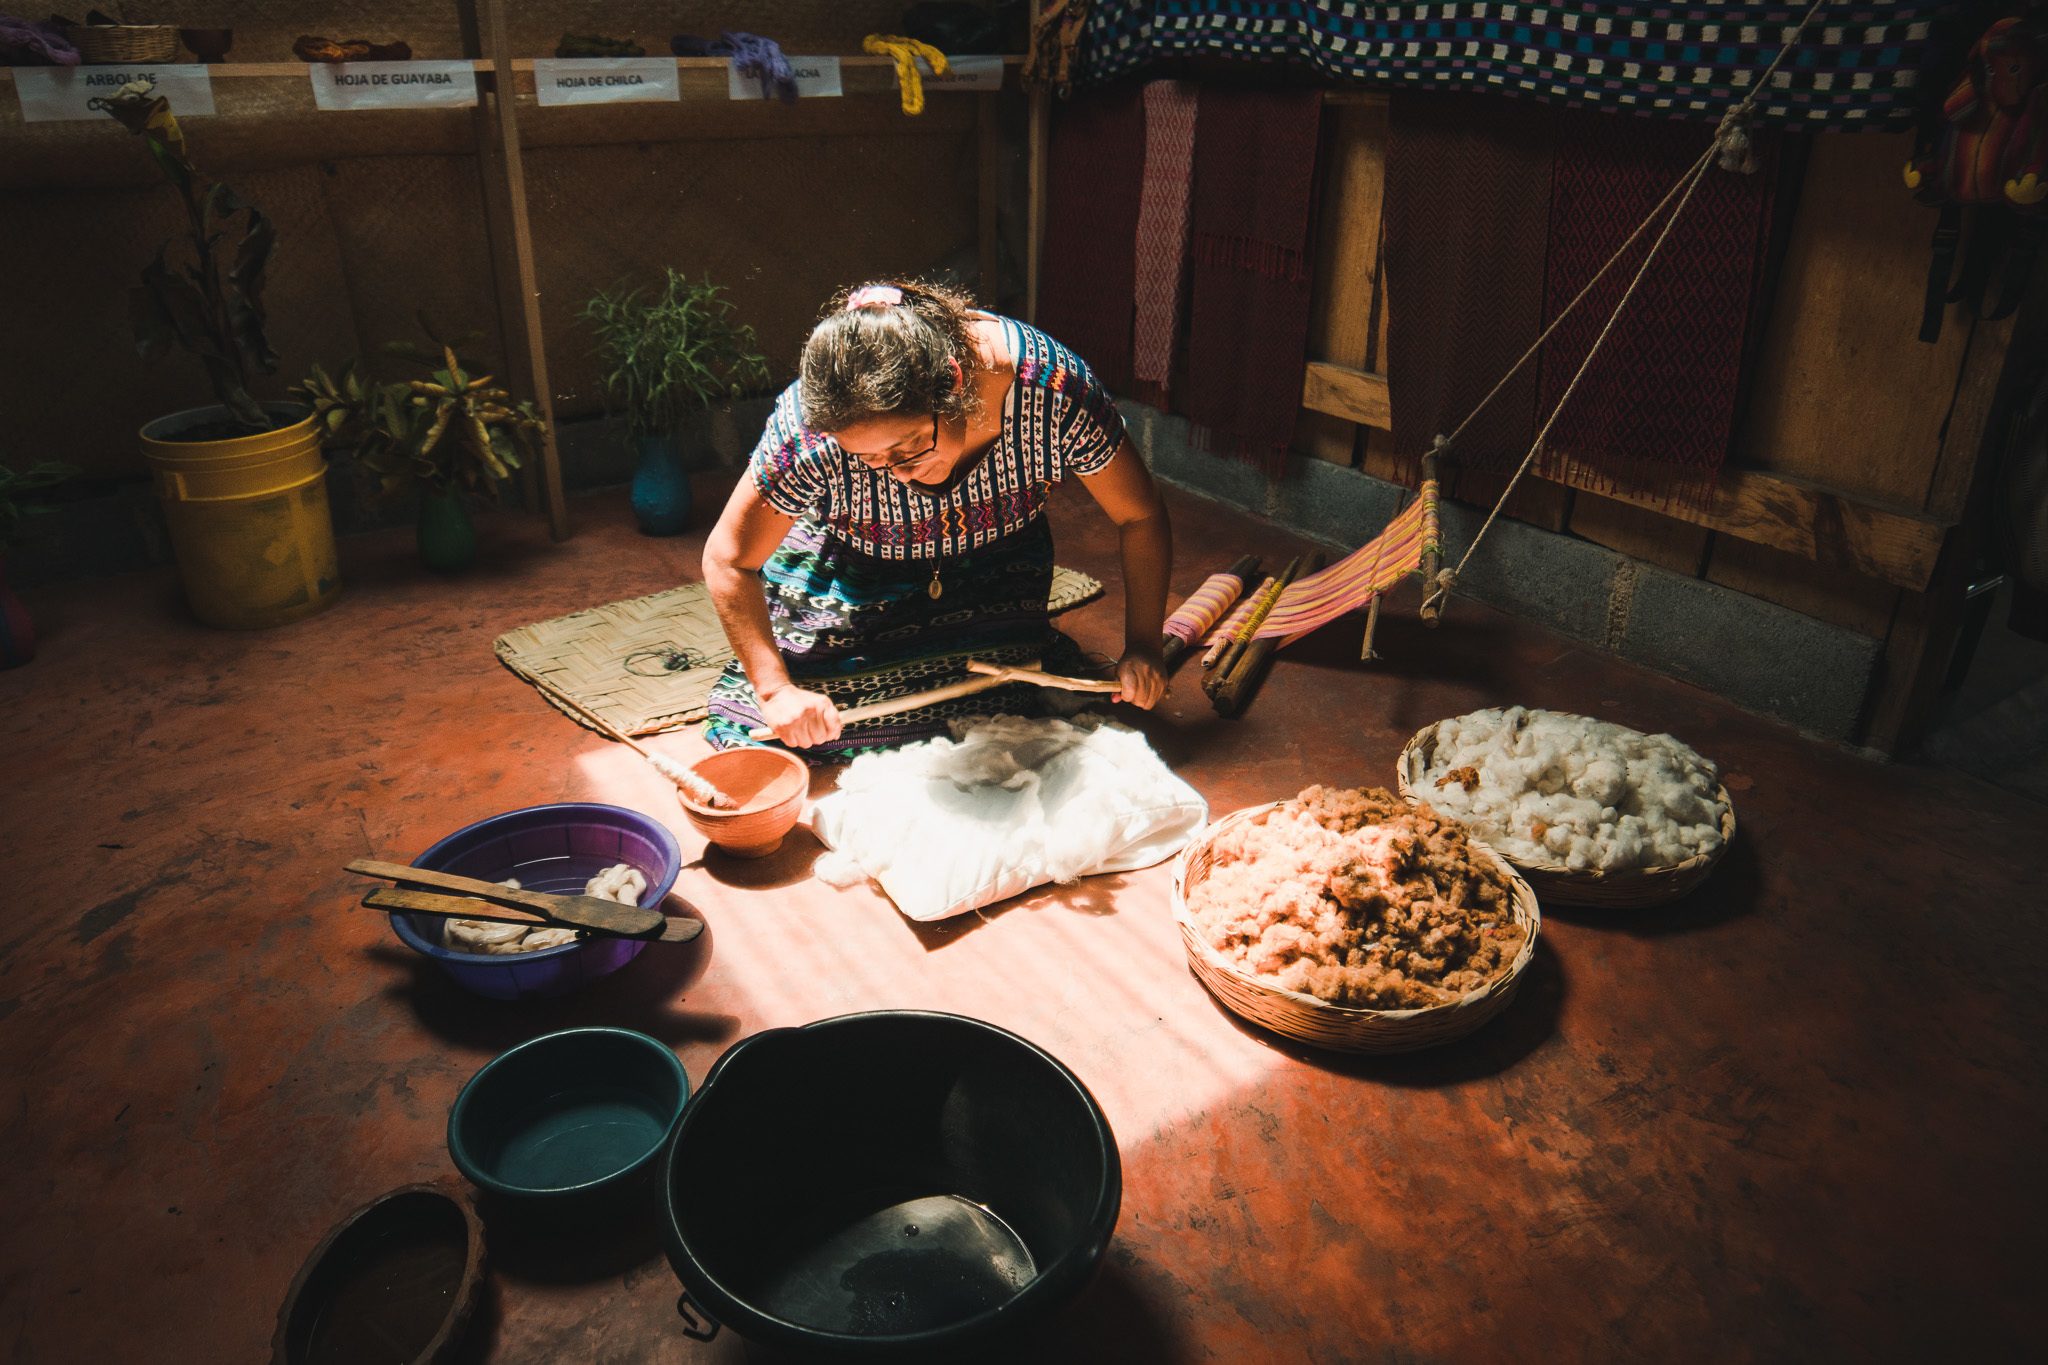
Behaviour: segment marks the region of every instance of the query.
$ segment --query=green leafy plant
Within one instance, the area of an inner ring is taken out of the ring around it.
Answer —
[[[67,481],[81,473],[76,467],[57,462],[43,462],[20,471],[0,463],[0,549],[12,544],[19,538],[21,525],[27,515],[47,509],[33,495]]]
[[[270,220],[224,185],[203,175],[189,159],[183,134],[166,98],[153,94],[153,82],[145,78],[125,85],[113,96],[91,100],[91,108],[108,113],[145,141],[152,157],[179,194],[186,213],[188,262],[174,267],[169,258],[174,239],[165,243],[143,273],[141,286],[131,291],[131,312],[138,352],[155,359],[177,344],[194,354],[204,365],[216,397],[240,423],[257,430],[269,430],[275,422],[249,393],[249,375],[275,373],[279,359],[267,340],[261,295],[276,233]]]
[[[596,294],[579,313],[595,334],[608,405],[624,414],[632,436],[675,436],[687,416],[716,402],[730,402],[767,383],[769,375],[752,327],[733,321],[734,305],[709,278],[697,284],[670,267],[660,288],[622,286]]]
[[[404,360],[424,371],[427,377],[383,382],[365,379],[353,360],[333,376],[317,364],[292,394],[312,407],[319,430],[330,444],[352,449],[356,462],[376,479],[380,492],[390,495],[415,486],[438,494],[465,493],[484,499],[532,454],[547,428],[531,401],[516,401],[475,364],[462,358],[456,349],[473,338],[442,342],[426,327],[435,351],[399,342],[384,347],[384,354]]]

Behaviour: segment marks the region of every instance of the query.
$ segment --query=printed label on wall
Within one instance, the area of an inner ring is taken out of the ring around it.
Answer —
[[[928,90],[958,92],[999,90],[1003,84],[1003,61],[1000,55],[949,56],[947,74],[933,76],[927,64],[919,60],[924,87]]]
[[[155,93],[166,96],[172,113],[181,118],[216,114],[207,66],[192,63],[158,65],[53,67],[19,67],[12,69],[25,122],[111,119],[110,115],[90,108],[90,100],[114,96],[124,84],[141,79],[153,79]]]
[[[842,95],[840,60],[835,56],[805,56],[789,55],[787,59],[793,71],[799,97],[836,97]],[[752,75],[744,76],[728,62],[728,85],[730,99],[741,100],[767,98],[760,80]]]
[[[539,105],[605,104],[641,101],[675,101],[679,99],[678,67],[672,58],[541,58],[534,62],[535,85]]]
[[[342,110],[474,106],[478,99],[473,62],[461,60],[311,63],[308,71],[317,108],[324,110]]]

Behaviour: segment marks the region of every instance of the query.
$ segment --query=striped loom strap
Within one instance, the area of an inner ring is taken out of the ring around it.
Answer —
[[[1257,638],[1279,637],[1286,645],[1347,613],[1365,606],[1420,567],[1426,504],[1419,498],[1389,523],[1380,535],[1344,559],[1289,586],[1255,633]]]
[[[1218,627],[1207,636],[1204,643],[1210,646],[1218,645],[1243,636],[1261,598],[1272,590],[1276,582],[1275,578],[1269,576],[1262,579],[1257,589],[1247,593],[1236,605]]]
[[[1191,646],[1213,628],[1237,599],[1244,586],[1241,579],[1229,572],[1219,572],[1212,575],[1176,609],[1163,625],[1163,633],[1181,640]]]

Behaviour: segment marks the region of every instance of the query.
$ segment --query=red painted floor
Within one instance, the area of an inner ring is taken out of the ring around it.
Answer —
[[[1184,969],[1163,867],[1023,897],[985,916],[919,930],[872,893],[809,881],[807,835],[761,866],[706,858],[664,783],[629,753],[569,724],[495,661],[489,641],[507,628],[694,577],[697,542],[641,539],[610,495],[578,504],[578,537],[556,548],[520,519],[487,527],[485,568],[453,583],[418,574],[403,533],[345,542],[346,599],[320,618],[265,634],[220,634],[187,624],[162,576],[73,585],[30,595],[47,639],[35,665],[0,676],[1,826],[9,895],[1,935],[0,1354],[17,1361],[242,1361],[266,1355],[277,1306],[303,1255],[344,1210],[395,1184],[451,1176],[443,1124],[458,1086],[494,1051],[553,1026],[606,1021],[670,1041],[695,1079],[744,1034],[867,1007],[920,1006],[977,1014],[1041,1043],[1079,1072],[1110,1114],[1125,1161],[1124,1213],[1099,1280],[1022,1358],[1121,1361],[1607,1359],[1750,1360],[2007,1358],[2033,1340],[2042,1221],[2043,810],[1951,773],[1875,765],[1463,602],[1434,634],[1400,611],[1382,621],[1382,664],[1355,661],[1356,625],[1329,630],[1285,659],[1242,721],[1216,720],[1188,671],[1147,731],[1218,813],[1319,782],[1388,784],[1399,747],[1422,724],[1481,705],[1528,702],[1675,732],[1724,765],[1743,833],[1705,890],[1660,912],[1547,915],[1539,956],[1513,1008],[1471,1040],[1407,1059],[1313,1057],[1235,1023]],[[406,858],[451,828],[503,809],[560,798],[617,801],[667,818],[691,859],[678,886],[711,926],[697,945],[655,948],[602,988],[540,1008],[497,1005],[459,993],[396,942],[340,864],[364,853]],[[495,1309],[482,1354],[501,1361],[718,1361],[745,1357],[729,1334],[707,1348],[679,1335],[672,1273],[646,1244],[583,1248],[495,1242]],[[1181,592],[1246,548],[1284,556],[1287,538],[1209,503],[1176,498]],[[1089,509],[1061,502],[1061,560],[1113,579],[1112,535]],[[1087,645],[1110,649],[1120,617],[1113,599],[1065,618]]]

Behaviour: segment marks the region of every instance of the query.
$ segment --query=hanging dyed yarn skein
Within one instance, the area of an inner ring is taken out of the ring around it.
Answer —
[[[671,52],[678,57],[708,56],[729,58],[734,70],[743,77],[759,80],[765,98],[772,97],[793,103],[799,96],[793,68],[777,42],[769,38],[738,31],[723,31],[717,40],[707,40],[691,35],[676,35],[671,38]]]
[[[924,88],[918,62],[921,58],[935,75],[946,75],[949,61],[943,52],[927,43],[899,35],[870,34],[863,39],[863,49],[867,54],[891,57],[894,63],[898,80],[903,112],[911,116],[921,115],[925,106]]]

